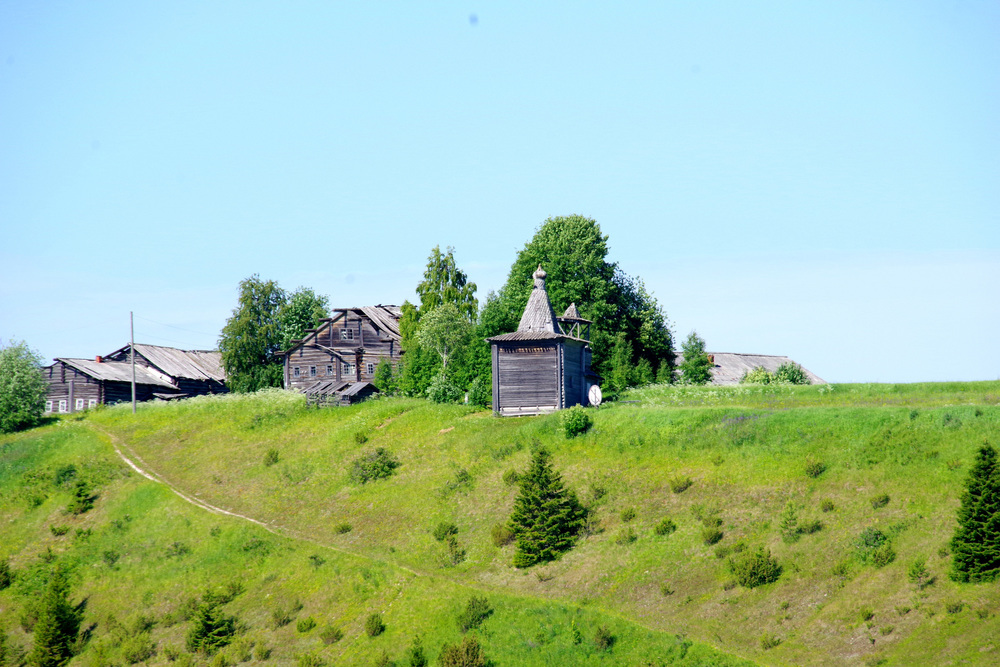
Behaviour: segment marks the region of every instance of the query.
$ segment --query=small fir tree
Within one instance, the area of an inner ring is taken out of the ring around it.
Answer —
[[[382,395],[392,395],[396,392],[397,384],[396,378],[393,371],[392,363],[387,359],[381,359],[376,367],[373,379],[373,383]]]
[[[712,377],[711,369],[712,364],[705,350],[705,341],[692,331],[682,346],[682,352],[684,360],[679,367],[682,373],[682,381],[688,384],[705,384],[711,381]]]
[[[516,550],[514,561],[515,567],[528,567],[539,562],[551,561],[571,548],[586,519],[586,510],[579,502],[575,493],[564,486],[560,475],[554,470],[549,453],[543,448],[534,454],[528,472],[520,479],[520,489],[509,524],[516,538]]]
[[[71,648],[77,637],[80,625],[80,616],[69,600],[69,583],[62,567],[57,566],[51,575],[42,600],[37,622],[34,627],[34,645],[27,662],[34,667],[58,667],[68,661],[72,655]]]
[[[982,582],[996,580],[1000,574],[1000,467],[997,460],[997,450],[987,442],[979,449],[974,466],[970,472],[957,514],[958,526],[950,544],[953,555],[951,579],[961,582]]]
[[[211,598],[198,606],[193,621],[193,626],[186,639],[187,649],[192,652],[198,651],[209,654],[229,644],[235,632],[236,619],[232,617],[225,616],[220,607],[220,601]]]

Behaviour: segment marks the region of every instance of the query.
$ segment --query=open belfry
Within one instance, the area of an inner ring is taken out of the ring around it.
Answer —
[[[600,378],[591,369],[590,322],[580,316],[575,304],[571,304],[561,318],[556,318],[545,287],[546,274],[540,265],[533,275],[534,286],[520,321],[517,331],[489,338],[492,353],[493,411],[502,416],[532,415],[545,413],[578,405],[588,405],[588,392],[591,386],[599,383]]]

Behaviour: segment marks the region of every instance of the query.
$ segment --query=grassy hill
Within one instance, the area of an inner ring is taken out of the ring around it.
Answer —
[[[0,559],[7,555],[19,578],[0,594],[0,620],[12,645],[29,645],[30,610],[53,559],[72,566],[75,600],[86,600],[85,621],[91,636],[74,662],[97,665],[124,664],[155,647],[150,663],[191,660],[183,648],[193,599],[210,588],[237,593],[224,609],[240,618],[244,632],[225,657],[266,663],[374,664],[385,655],[403,665],[404,653],[418,633],[430,658],[462,636],[455,619],[471,596],[487,597],[494,612],[475,633],[497,665],[950,664],[995,664],[998,656],[1000,584],[958,585],[947,578],[955,509],[972,458],[984,439],[995,438],[1000,415],[1000,382],[911,385],[832,385],[819,387],[647,388],[592,412],[596,424],[586,435],[566,440],[557,415],[501,420],[474,409],[409,399],[379,400],[348,408],[307,410],[300,397],[279,392],[141,405],[135,417],[127,407],[94,411],[0,440]],[[513,546],[494,546],[490,531],[506,520],[518,488],[509,482],[540,445],[548,449],[567,484],[595,509],[590,532],[560,561],[522,571],[511,567]],[[737,586],[726,564],[731,555],[760,546],[767,547],[783,567],[779,581],[750,590]],[[381,446],[402,463],[392,477],[363,485],[350,479],[352,461]],[[870,527],[889,537],[895,559],[879,568],[865,559],[857,540]],[[83,478],[96,488],[96,506],[80,516],[65,513],[74,479]],[[908,580],[907,568],[922,557],[935,581],[922,589]],[[374,639],[364,634],[364,621],[374,611],[382,614],[388,630]],[[457,525],[457,552],[432,535],[441,522]],[[797,541],[783,540],[781,528],[790,503],[800,528]],[[598,650],[593,636],[604,625],[616,639],[610,651]],[[161,481],[147,480],[120,461],[114,446]],[[658,536],[653,528],[667,517],[678,526],[672,534]],[[343,631],[343,639],[327,645],[321,637],[330,625]],[[716,523],[723,537],[709,546],[704,538]],[[300,633],[296,625],[311,616],[318,626]],[[260,522],[209,512],[204,506],[219,508]]]

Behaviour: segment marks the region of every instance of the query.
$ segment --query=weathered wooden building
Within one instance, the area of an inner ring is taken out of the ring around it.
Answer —
[[[69,413],[95,407],[100,404],[111,404],[131,401],[132,367],[129,354],[131,347],[127,345],[106,356],[98,356],[93,359],[57,358],[52,364],[42,369],[49,386],[45,412]],[[188,351],[158,346],[137,344],[135,358],[136,401],[145,401],[158,398],[167,400],[212,393],[223,393],[227,391],[220,353],[212,351]]]
[[[401,356],[399,321],[402,311],[395,305],[377,305],[368,307],[334,309],[331,317],[323,319],[315,329],[308,330],[302,339],[293,341],[288,349],[280,353],[284,361],[284,388],[305,392],[311,396],[320,392],[334,392],[356,398],[368,390],[363,388],[351,390],[342,383],[369,383],[374,379],[375,369],[382,360],[388,360],[395,368]]]
[[[487,339],[491,342],[493,381],[493,411],[502,416],[529,415],[545,413],[577,405],[588,405],[588,393],[591,386],[599,383],[600,378],[591,369],[591,350],[589,345],[590,321],[581,318],[575,304],[571,304],[561,319],[556,317],[545,288],[546,274],[540,265],[533,275],[534,286],[516,331]]]
[[[738,385],[743,375],[760,366],[772,374],[783,364],[796,362],[786,356],[739,353],[715,352],[707,352],[711,365],[709,369],[712,375],[711,385]],[[800,365],[810,384],[827,384],[824,380]],[[676,362],[678,365],[683,362],[683,356],[678,354]]]

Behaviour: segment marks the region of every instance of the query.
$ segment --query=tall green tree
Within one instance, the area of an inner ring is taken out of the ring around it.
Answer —
[[[673,365],[673,339],[665,313],[640,280],[624,273],[616,263],[608,261],[608,238],[593,219],[575,215],[547,219],[517,256],[504,286],[496,293],[488,296],[480,317],[480,329],[475,338],[485,338],[515,330],[533,287],[532,273],[540,263],[547,273],[546,288],[557,315],[574,302],[583,317],[592,320],[591,337],[594,370],[605,376],[612,370],[610,364],[618,333],[622,333],[632,348],[630,366],[635,366],[644,358],[652,370],[665,362],[669,368]],[[476,343],[474,357],[478,368],[489,368],[489,345]]]
[[[960,582],[978,582],[993,581],[1000,577],[1000,466],[995,448],[987,442],[978,451],[975,463],[969,474],[957,514],[958,525],[951,541],[951,547],[953,556],[951,578]]]
[[[705,384],[711,381],[712,377],[711,369],[712,365],[706,352],[704,340],[693,330],[682,345],[683,362],[679,366],[683,382],[696,385]]]
[[[0,349],[0,433],[11,432],[37,425],[42,418],[48,387],[41,370],[41,358],[22,341],[18,342],[13,341]]]
[[[439,246],[435,246],[430,253],[422,282],[418,284],[416,291],[420,299],[420,315],[425,315],[442,305],[448,303],[454,304],[457,310],[470,322],[474,322],[478,313],[478,302],[475,296],[477,288],[475,283],[468,282],[468,276],[456,265],[453,247],[447,247],[446,253],[441,253]]]
[[[79,632],[81,617],[69,600],[69,584],[63,567],[57,565],[51,574],[42,601],[38,619],[34,627],[34,638],[32,650],[28,657],[28,663],[34,667],[58,667],[68,661],[72,655],[71,649]]]
[[[565,487],[559,474],[553,467],[550,453],[540,448],[533,456],[529,469],[520,480],[520,490],[509,521],[509,525],[516,539],[516,550],[514,561],[515,567],[528,567],[537,563],[553,560],[571,548],[586,519],[586,510],[579,502],[575,493]]]
[[[219,346],[229,388],[237,392],[252,392],[263,388],[282,386],[283,373],[281,361],[274,355],[282,349],[282,327],[278,316],[287,301],[287,294],[273,281],[263,281],[255,274],[239,283],[239,303],[221,331]]]
[[[292,340],[300,339],[305,335],[306,330],[317,327],[321,319],[330,317],[329,302],[328,297],[316,294],[311,288],[299,287],[288,297],[286,302],[280,308],[278,314],[278,320],[281,332],[281,350],[289,349]]]
[[[443,369],[447,371],[449,361],[468,341],[472,328],[472,324],[459,310],[453,303],[447,302],[437,307],[422,318],[417,335],[417,339],[421,346],[434,350],[440,355]]]

